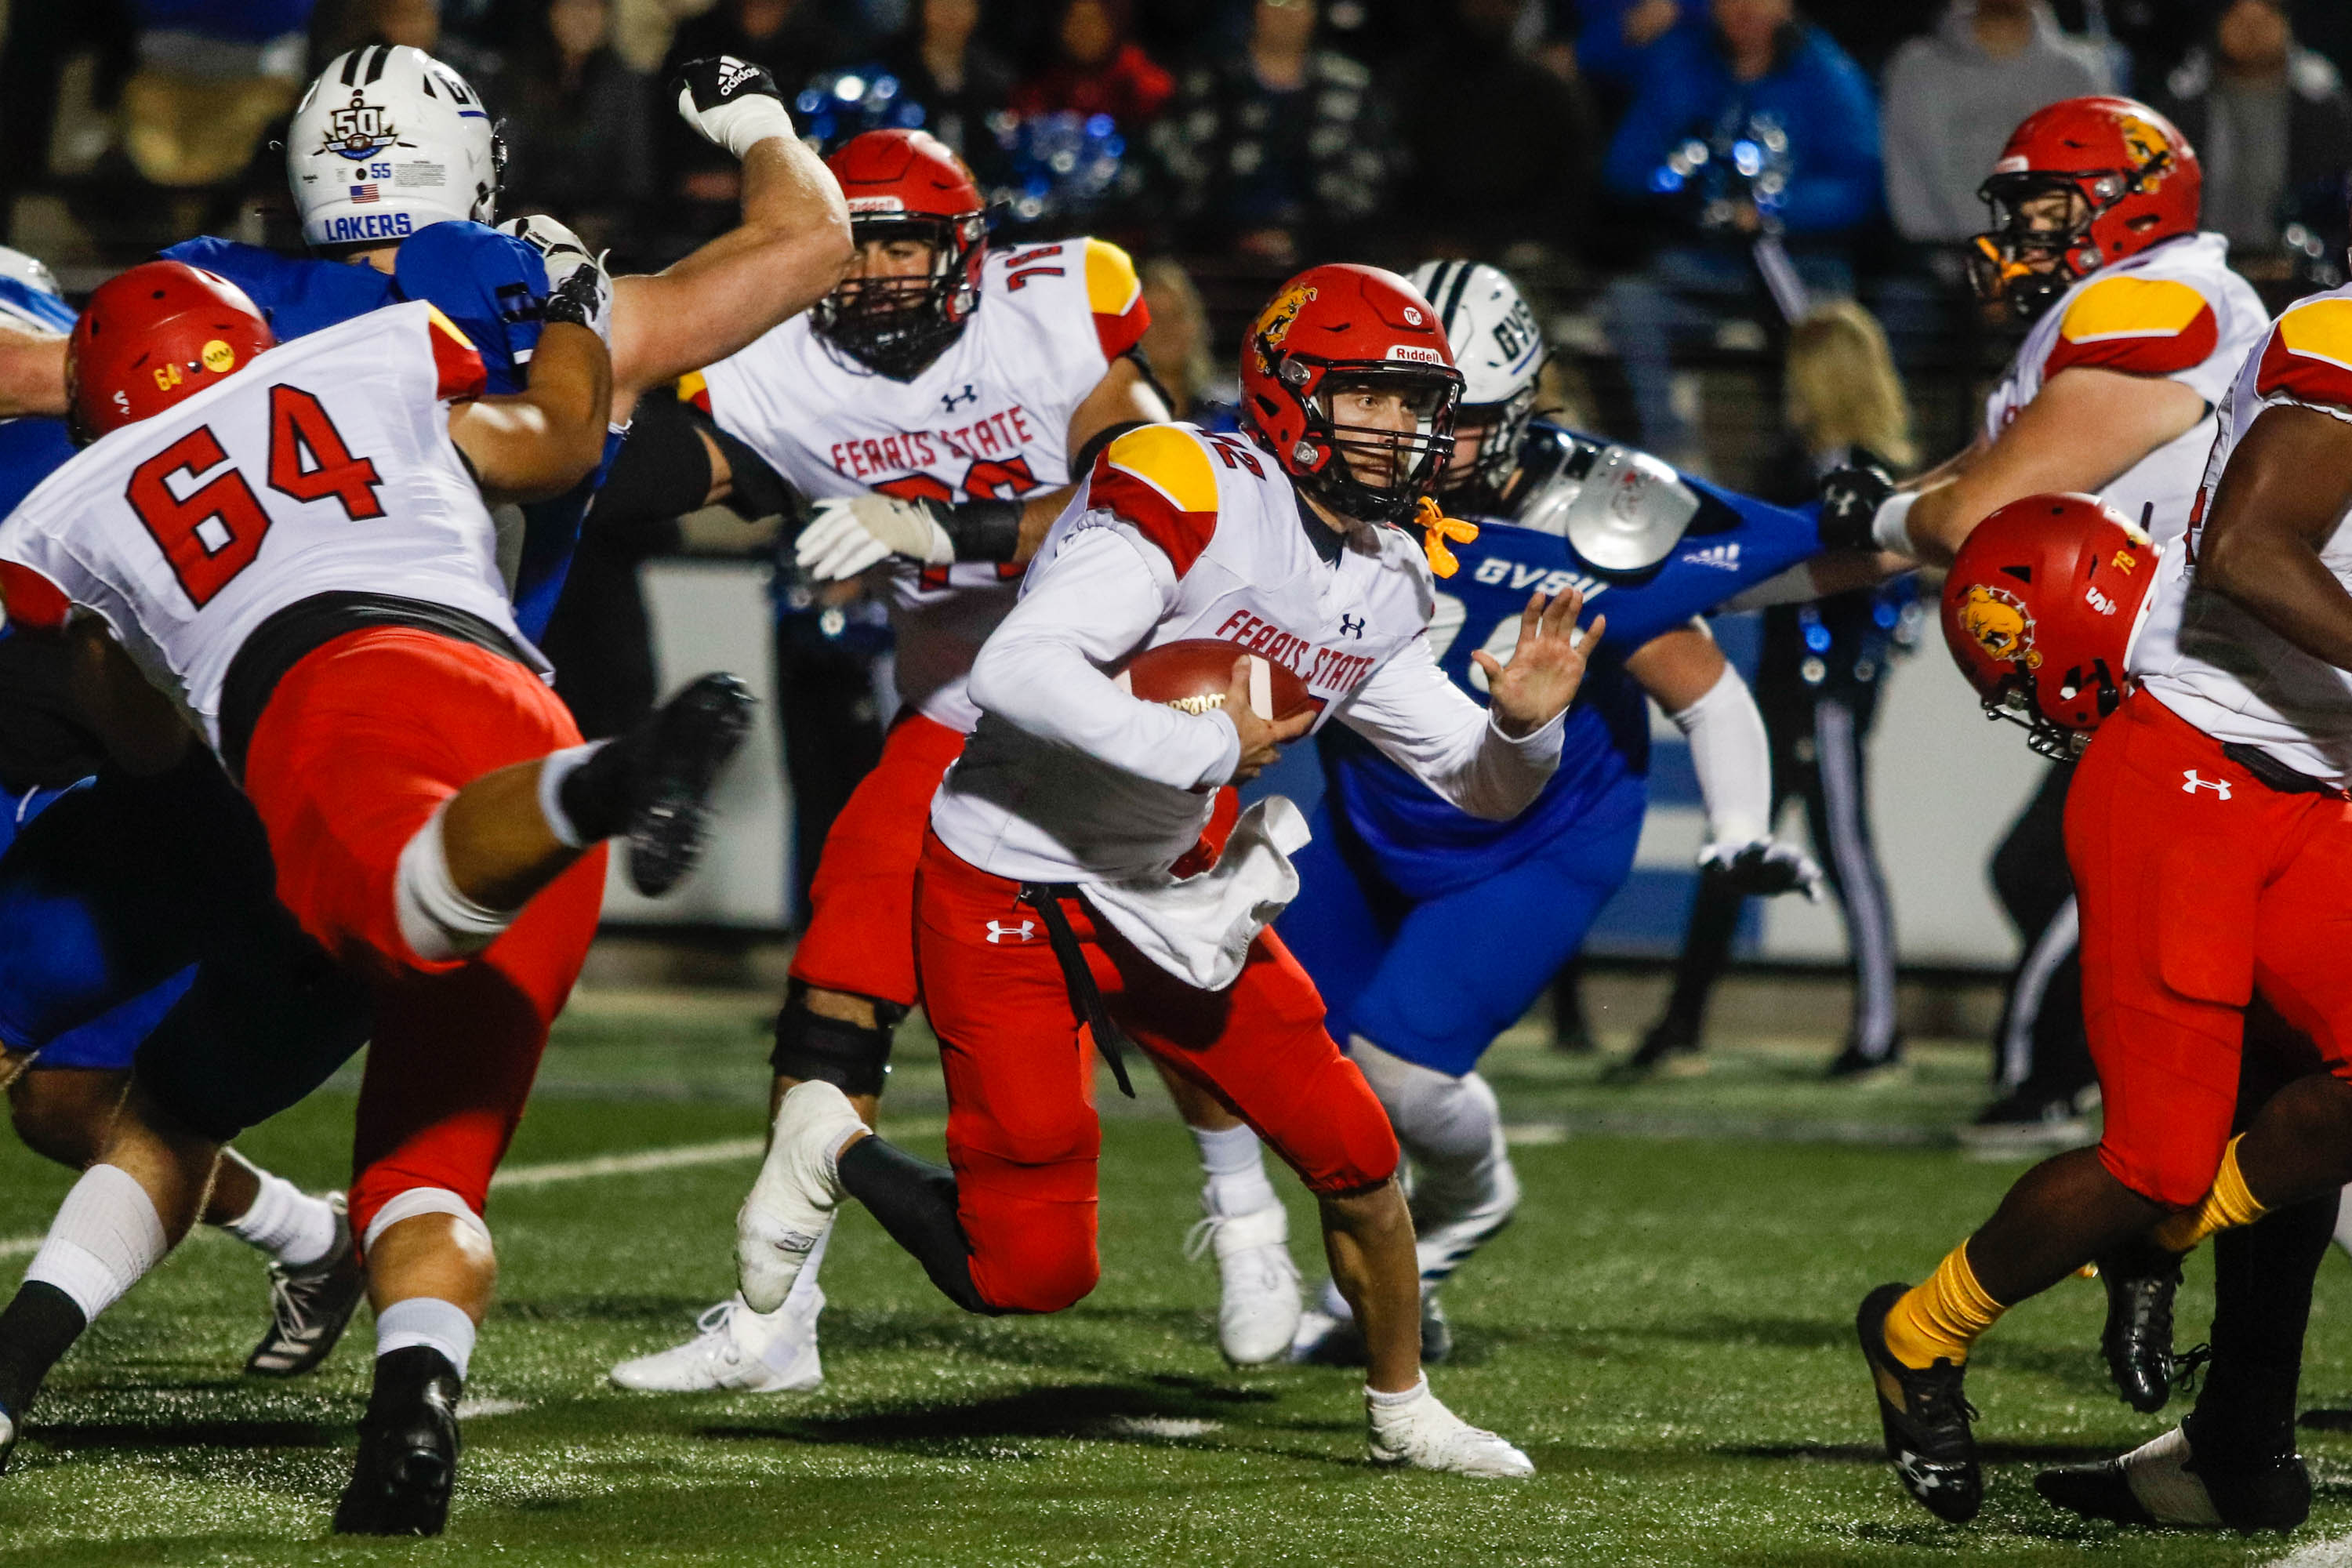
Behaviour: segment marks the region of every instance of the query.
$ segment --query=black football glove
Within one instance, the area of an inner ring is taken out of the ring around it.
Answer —
[[[761,66],[730,56],[715,56],[686,62],[673,79],[672,88],[682,119],[699,134],[740,160],[757,142],[773,136],[792,137],[794,130],[781,91],[770,72]]]
[[[1801,890],[1810,901],[1820,902],[1823,895],[1825,878],[1820,867],[1804,852],[1769,839],[1760,839],[1742,845],[1710,843],[1701,853],[1699,863],[1703,877],[1717,881],[1732,891],[1747,896],[1774,896]]]
[[[1895,486],[1890,473],[1874,462],[1866,461],[1832,470],[1821,483],[1820,534],[1825,549],[1877,549],[1871,529],[1879,507],[1895,493]]]

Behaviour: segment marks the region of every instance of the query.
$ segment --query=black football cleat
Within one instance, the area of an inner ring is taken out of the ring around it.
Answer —
[[[330,1194],[336,1227],[336,1243],[324,1258],[297,1268],[272,1262],[269,1268],[272,1322],[268,1331],[250,1356],[245,1369],[250,1374],[278,1377],[295,1377],[314,1371],[335,1347],[365,1292],[365,1276],[350,1227],[343,1194]]]
[[[2177,1428],[2116,1459],[2043,1470],[2034,1477],[2035,1490],[2054,1506],[2078,1515],[2140,1528],[2222,1528],[2246,1532],[2294,1530],[2307,1519],[2313,1496],[2309,1474],[2300,1456],[2291,1454],[2224,1468],[2195,1458],[2183,1429]]]
[[[668,891],[698,864],[708,837],[710,796],[719,774],[749,732],[756,700],[741,679],[729,674],[706,674],[688,685],[618,743],[633,748],[627,866],[630,882],[641,894],[656,898]]]
[[[1880,1286],[1865,1297],[1857,1312],[1856,1330],[1876,1395],[1887,1455],[1907,1492],[1925,1508],[1947,1522],[1964,1523],[1976,1517],[1982,1501],[1982,1479],[1970,1424],[1977,1414],[1963,1395],[1964,1367],[1939,1357],[1927,1370],[1912,1369],[1896,1361],[1885,1345],[1884,1325],[1890,1310],[1910,1287],[1897,1283]]]
[[[332,1522],[335,1534],[438,1536],[446,1524],[460,1447],[456,1415],[462,1383],[454,1364],[431,1346],[416,1344],[378,1357],[370,1405],[361,1423],[361,1442],[353,1477],[341,1498]]]
[[[2174,1298],[2182,1279],[2179,1257],[2141,1237],[2096,1260],[2108,1305],[2100,1344],[2117,1393],[2126,1404],[2143,1414],[2159,1412],[2169,1400],[2176,1366],[2172,1350]]]

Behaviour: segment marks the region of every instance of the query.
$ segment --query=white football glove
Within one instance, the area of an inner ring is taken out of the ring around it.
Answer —
[[[1820,902],[1824,896],[1825,878],[1821,867],[1805,852],[1766,837],[1744,843],[1710,842],[1701,851],[1697,861],[1702,872],[1720,879],[1733,890],[1748,896],[1773,896],[1801,889],[1810,902]]]
[[[545,269],[551,320],[575,320],[595,331],[610,345],[613,287],[604,267],[604,258],[591,253],[573,230],[549,216],[535,216],[511,219],[497,226],[502,231],[522,240],[541,254]],[[573,303],[559,308],[554,303],[559,295]]]
[[[715,56],[685,62],[671,82],[681,118],[698,133],[740,160],[757,142],[773,136],[792,137],[794,129],[777,83],[766,68],[730,56]]]
[[[954,543],[946,530],[923,505],[880,494],[868,494],[852,498],[826,498],[814,502],[810,519],[796,539],[795,563],[820,582],[851,579],[892,555],[906,556],[930,565],[950,564],[955,558]]]

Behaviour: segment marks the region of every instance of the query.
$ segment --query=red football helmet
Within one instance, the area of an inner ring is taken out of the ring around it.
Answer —
[[[76,440],[85,444],[124,426],[153,416],[238,370],[277,342],[263,314],[237,286],[214,273],[174,261],[157,260],[139,265],[105,282],[93,292],[68,340],[69,424]]]
[[[2048,309],[2072,283],[2105,266],[2168,238],[2196,232],[2200,219],[2202,170],[2193,146],[2169,121],[2144,103],[2116,96],[2086,96],[2058,101],[2032,113],[2013,132],[1979,195],[1990,208],[1993,228],[1975,239],[1970,271],[1980,299],[2007,300],[2019,318],[2031,320]],[[2069,214],[2059,223],[2024,210],[2035,197],[2065,195]]]
[[[1243,425],[1301,488],[1333,510],[1366,521],[1407,522],[1432,490],[1451,453],[1454,419],[1464,384],[1435,310],[1405,279],[1386,270],[1351,263],[1311,268],[1287,282],[1252,325],[1242,353]],[[1401,394],[1416,419],[1413,431],[1399,432],[1334,421],[1332,397],[1351,389]],[[1389,471],[1386,485],[1369,482],[1353,465]]]
[[[971,171],[949,147],[926,132],[895,129],[864,132],[843,145],[826,162],[845,193],[857,245],[910,238],[931,246],[934,258],[928,277],[849,279],[817,303],[811,327],[854,359],[892,380],[910,380],[931,363],[956,338],[977,304],[988,229],[983,200]]]
[[[2060,759],[2078,755],[2097,725],[2122,700],[2126,650],[2148,600],[2158,556],[2148,535],[2092,495],[2046,494],[2021,499],[1999,509],[1978,524],[1958,552],[1942,592],[1942,624],[1948,646],[1990,715],[2025,724],[2034,751]]]

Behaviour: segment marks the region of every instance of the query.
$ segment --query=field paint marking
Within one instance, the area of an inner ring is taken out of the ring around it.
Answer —
[[[2308,1543],[2274,1563],[2272,1568],[2352,1568],[2352,1534]]]
[[[760,1157],[765,1145],[761,1138],[741,1138],[571,1161],[510,1167],[495,1173],[490,1184],[493,1190],[536,1187],[605,1176],[639,1173],[752,1159]],[[943,1118],[899,1119],[887,1123],[893,1135],[908,1138],[935,1134],[944,1130]],[[26,1257],[38,1251],[46,1233],[0,1238],[0,1259]]]

